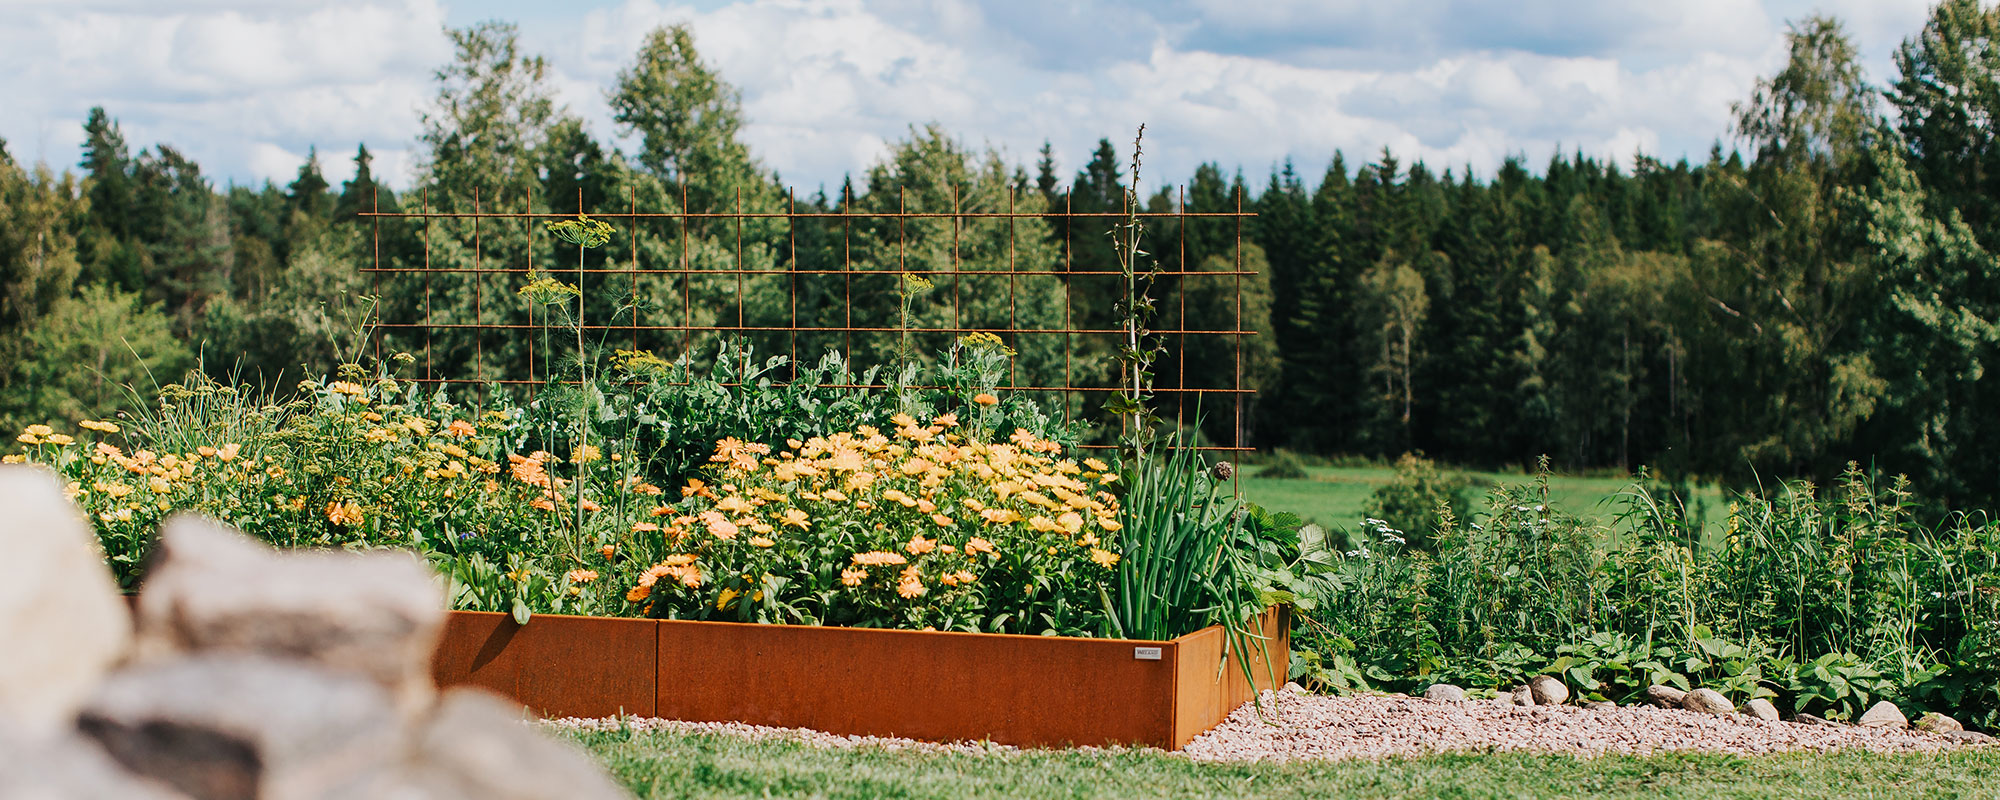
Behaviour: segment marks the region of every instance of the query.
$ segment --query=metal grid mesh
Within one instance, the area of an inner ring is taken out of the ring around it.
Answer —
[[[516,297],[514,289],[536,274],[576,281],[588,307],[595,292],[630,292],[630,313],[580,326],[601,343],[685,356],[705,339],[725,335],[783,340],[792,365],[800,364],[802,340],[826,342],[854,354],[855,337],[940,337],[987,332],[1016,347],[1033,337],[1060,337],[1061,371],[1025,381],[1013,371],[999,390],[1049,394],[1065,416],[1105,422],[1091,398],[1120,390],[1118,374],[1077,368],[1080,354],[1094,347],[1100,356],[1126,332],[1115,325],[1083,326],[1075,289],[1089,281],[1123,282],[1117,263],[1081,263],[1075,258],[1078,232],[1109,230],[1126,212],[1018,211],[1016,191],[1008,191],[1005,210],[964,210],[954,189],[950,211],[907,211],[899,190],[897,212],[855,211],[845,202],[832,211],[798,211],[795,195],[784,196],[783,211],[744,211],[740,190],[732,211],[642,211],[634,189],[621,207],[585,208],[580,190],[572,212],[536,211],[538,197],[470,198],[471,210],[437,210],[426,191],[415,209],[363,211],[372,239],[373,263],[363,269],[379,302],[372,323],[378,360],[390,340],[422,362],[420,383],[484,386],[541,385],[549,380],[551,353],[538,351],[534,333],[548,329],[547,313]],[[1148,239],[1149,250],[1175,247],[1181,269],[1156,271],[1155,304],[1182,322],[1151,330],[1166,349],[1155,365],[1154,404],[1162,416],[1189,421],[1197,407],[1211,417],[1227,408],[1228,431],[1202,450],[1245,451],[1245,424],[1244,349],[1243,290],[1243,252],[1244,201],[1239,191],[1230,211],[1188,211],[1184,186],[1170,210],[1138,212],[1153,237],[1164,219],[1173,229],[1174,242]],[[908,275],[930,279],[950,294],[950,323],[900,325],[855,321],[855,301],[879,290],[856,282]],[[554,242],[543,221],[574,218],[578,212],[611,223],[626,241],[624,257],[577,265],[574,246]],[[1059,263],[1048,269],[1019,268],[1017,222],[1037,220],[1062,228]],[[1006,269],[967,269],[960,257],[965,232],[983,224],[1005,227]],[[1221,226],[1227,236],[1230,270],[1187,269],[1188,232],[1193,225]],[[1188,290],[1201,281],[1222,281],[1229,324],[1205,329],[1187,325]],[[1057,281],[1062,295],[1060,324],[1038,326],[1021,321],[1018,302],[1024,284]],[[917,220],[942,220],[951,226],[949,258],[919,259],[910,252],[907,225]],[[746,264],[745,225],[783,222],[780,256],[766,266]],[[857,228],[894,226],[897,245],[894,258],[872,263],[854,257]],[[1220,343],[1230,362],[1225,369],[1196,370],[1211,379],[1189,382],[1190,347],[1203,339]],[[840,236],[829,263],[811,263],[797,244],[801,229],[809,226]],[[1005,296],[1007,323],[971,324],[961,313],[968,298]],[[695,265],[690,238],[715,235],[735,251],[728,265]],[[525,350],[525,370],[513,374],[487,374],[488,350],[509,344]],[[829,292],[838,286],[838,320],[799,313],[805,291]],[[384,255],[384,233],[400,225],[421,251],[397,260]],[[462,305],[470,294],[470,320],[439,319],[436,300],[448,295]],[[471,352],[468,366],[438,358],[437,349],[447,341]],[[459,267],[432,263],[441,240],[457,248]],[[511,233],[512,245],[493,248],[486,241],[495,231]],[[669,254],[665,259],[640,255],[648,241]],[[552,245],[556,257],[537,264],[537,249]],[[883,389],[881,381],[828,388]],[[703,315],[697,318],[697,286],[704,284]],[[688,187],[680,186],[680,208],[688,207]],[[749,291],[753,281],[766,282],[756,297]]]

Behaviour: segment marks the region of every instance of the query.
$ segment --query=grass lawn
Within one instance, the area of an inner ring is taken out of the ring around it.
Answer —
[[[1350,530],[1364,518],[1363,506],[1375,490],[1395,479],[1392,467],[1309,467],[1310,479],[1269,479],[1256,477],[1262,466],[1245,466],[1241,480],[1242,491],[1250,500],[1273,510],[1290,511],[1325,527]],[[1616,496],[1630,485],[1628,478],[1552,476],[1550,483],[1552,504],[1579,517],[1595,518],[1608,523],[1620,509]],[[1485,489],[1497,483],[1526,485],[1535,479],[1532,474],[1450,470],[1447,474],[1469,476],[1474,482],[1474,512],[1483,510]],[[1711,485],[1697,488],[1691,503],[1704,505],[1709,526],[1718,524],[1725,508],[1720,490]]]
[[[780,797],[847,798],[1378,798],[1433,797],[1464,798],[1595,797],[1670,800],[1677,798],[1982,798],[2000,797],[2000,750],[1964,751],[1941,755],[1795,754],[1749,758],[1709,755],[1583,758],[1538,754],[1467,754],[1391,760],[1274,764],[1202,764],[1150,750],[1027,751],[992,754],[909,752],[878,748],[825,748],[788,740],[755,741],[727,735],[650,732],[568,732],[561,734],[589,750],[640,798],[747,798]]]

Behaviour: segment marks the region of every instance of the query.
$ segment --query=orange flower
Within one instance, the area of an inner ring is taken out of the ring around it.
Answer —
[[[607,544],[602,546],[599,551],[604,558],[608,559],[613,557],[616,551],[616,546],[612,544]]]
[[[637,603],[642,601],[649,597],[651,590],[651,582],[646,582],[635,586],[627,592],[626,599],[628,602]]]
[[[565,579],[573,584],[580,584],[592,582],[600,576],[596,571],[584,569],[573,569],[565,573]]]
[[[841,575],[841,579],[843,584],[850,587],[858,586],[864,581],[867,576],[866,570],[854,567],[843,569]]]
[[[455,420],[446,428],[446,432],[456,438],[465,438],[476,434],[477,430],[473,424],[464,420]]]
[[[996,552],[996,548],[991,542],[980,537],[972,537],[965,543],[964,548],[967,555],[976,555],[983,552],[991,554]]]
[[[855,565],[864,566],[881,566],[906,564],[907,560],[902,555],[892,552],[872,551],[854,555],[851,560]]]
[[[980,405],[989,406],[995,405],[1000,401],[997,397],[990,393],[985,393],[981,392],[973,397],[973,402]]]
[[[654,522],[635,522],[632,527],[632,532],[655,532],[661,529],[659,525]]]
[[[358,524],[363,521],[363,513],[359,505],[350,501],[345,503],[337,502],[329,502],[326,507],[326,516],[332,524],[344,526]]]
[[[713,500],[716,496],[712,490],[701,479],[690,479],[681,490],[682,497],[699,496]]]
[[[927,540],[919,534],[912,537],[904,547],[906,551],[914,555],[921,555],[935,551],[937,542],[933,539]]]
[[[914,565],[903,570],[897,589],[898,595],[906,599],[912,599],[926,594],[928,590],[921,581],[920,573]]]

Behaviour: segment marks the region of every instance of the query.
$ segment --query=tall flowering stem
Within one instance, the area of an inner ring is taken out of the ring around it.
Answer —
[[[1135,464],[1143,458],[1158,419],[1151,411],[1149,403],[1153,377],[1152,364],[1163,351],[1148,328],[1156,310],[1150,291],[1158,273],[1157,264],[1141,267],[1141,260],[1149,254],[1139,248],[1144,229],[1139,212],[1141,197],[1139,193],[1142,147],[1144,128],[1142,123],[1135,138],[1131,167],[1132,182],[1125,192],[1125,215],[1111,233],[1124,284],[1124,295],[1113,307],[1120,319],[1124,337],[1116,356],[1120,364],[1121,393],[1107,402],[1107,410],[1121,418],[1124,435],[1120,450]]]

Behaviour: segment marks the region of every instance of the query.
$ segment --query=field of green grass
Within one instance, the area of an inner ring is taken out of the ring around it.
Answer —
[[[560,734],[586,748],[639,798],[1220,798],[1589,797],[1675,800],[1698,798],[1993,798],[2000,787],[2000,750],[1988,749],[1933,755],[1874,755],[1863,752],[1807,753],[1749,758],[1714,755],[1611,756],[1592,759],[1550,754],[1486,753],[1336,762],[1202,764],[1154,750],[1037,750],[984,753],[913,752],[876,747],[828,748],[782,739],[756,741],[728,735],[658,732],[570,732]]]
[[[1288,511],[1328,528],[1351,530],[1364,519],[1363,507],[1371,494],[1394,479],[1395,471],[1391,466],[1309,467],[1310,478],[1293,480],[1256,477],[1263,466],[1249,463],[1241,472],[1241,489],[1248,499],[1274,511]],[[1581,477],[1557,475],[1549,479],[1551,504],[1578,517],[1595,518],[1609,525],[1622,507],[1617,496],[1631,484],[1628,477]],[[1533,474],[1440,469],[1444,474],[1468,476],[1474,483],[1472,512],[1478,513],[1484,506],[1484,491],[1494,484],[1526,484],[1534,482]],[[1698,487],[1690,501],[1690,514],[1705,514],[1705,520],[1711,527],[1720,521],[1725,507],[1721,491],[1712,485]]]

